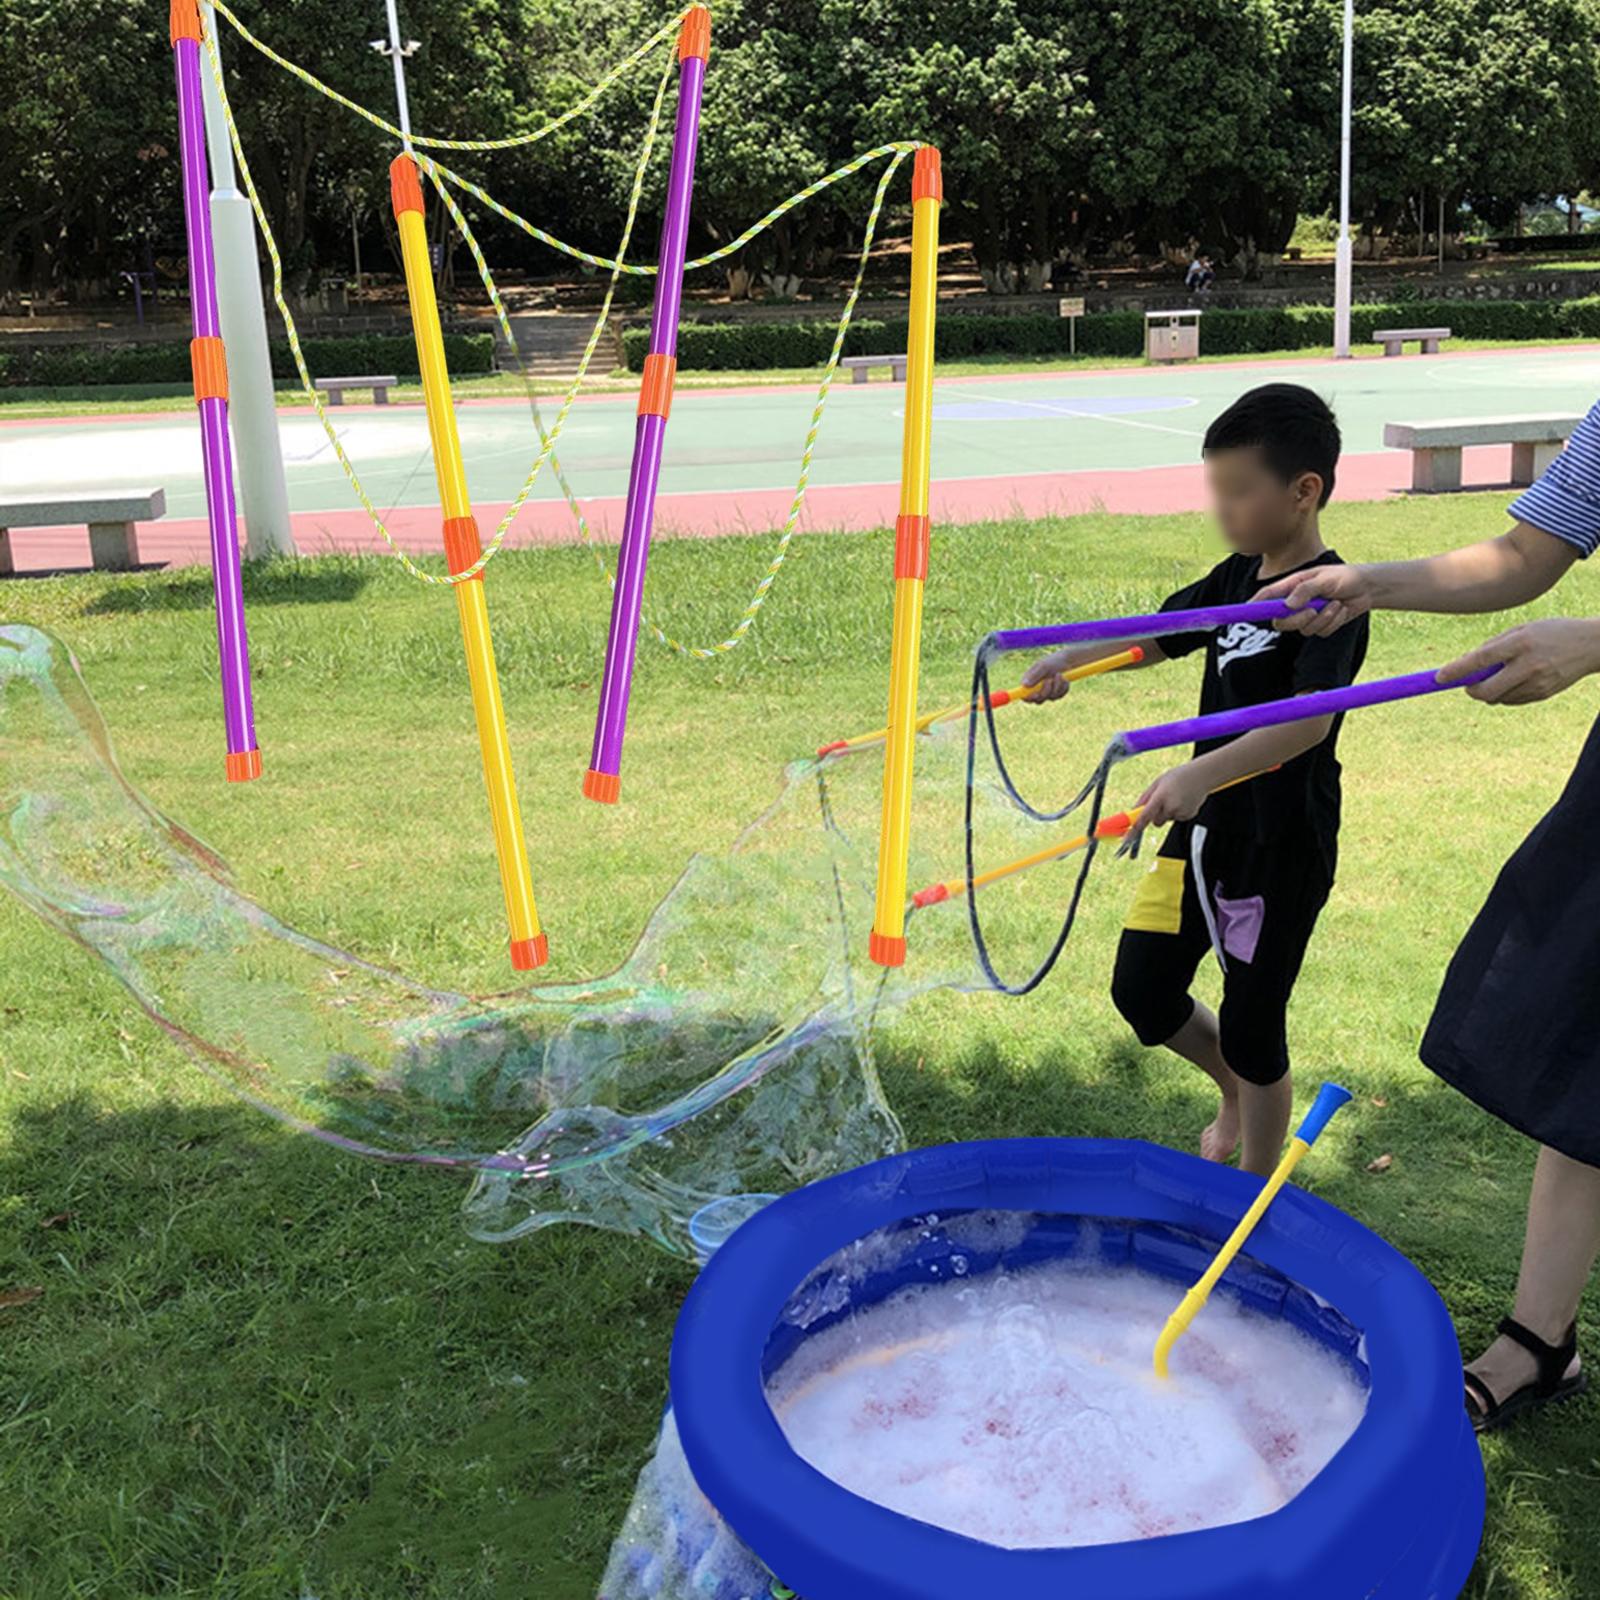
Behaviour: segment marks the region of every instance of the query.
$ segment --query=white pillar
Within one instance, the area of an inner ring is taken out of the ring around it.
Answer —
[[[1337,358],[1348,359],[1351,353],[1351,313],[1353,282],[1353,244],[1350,233],[1351,139],[1352,124],[1354,0],[1345,0],[1344,13],[1341,125],[1339,224],[1335,266],[1334,353]]]
[[[248,556],[297,555],[291,527],[276,410],[253,215],[249,199],[236,185],[232,148],[209,62],[203,62],[201,74],[212,184],[211,209],[220,318],[227,358],[230,418]],[[218,43],[215,16],[209,4],[202,3],[204,24],[213,43]]]

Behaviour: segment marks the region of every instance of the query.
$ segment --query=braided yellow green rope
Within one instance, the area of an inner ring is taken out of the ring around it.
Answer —
[[[677,13],[615,67],[605,74],[579,102],[551,121],[529,133],[492,140],[454,140],[410,135],[411,145],[463,151],[497,151],[525,146],[543,140],[589,111],[598,99],[663,41],[676,36],[688,7]],[[342,94],[272,48],[250,31],[224,0],[209,0],[213,10],[227,21],[247,44],[307,85],[403,143],[406,137],[398,126]]]
[[[734,650],[748,634],[766,601],[785,562],[803,510],[814,454],[826,405],[860,294],[875,234],[888,191],[900,164],[916,146],[884,148],[893,158],[881,176],[864,231],[862,249],[856,275],[842,312],[811,416],[794,496],[768,566],[733,629],[725,638],[710,646],[689,646],[670,635],[647,614],[640,618],[658,643],[686,657],[703,660]],[[532,384],[517,352],[508,316],[489,267],[464,214],[447,189],[436,164],[429,162],[430,175],[473,257],[506,340],[516,355],[535,425],[542,440],[547,437]],[[615,588],[615,576],[596,547],[589,522],[553,450],[554,440],[551,436],[548,452],[555,475],[581,535],[608,587]]]
[[[702,269],[734,255],[790,211],[832,186],[886,155],[902,156],[914,153],[920,146],[920,141],[892,141],[867,150],[788,197],[733,240],[710,253],[686,262],[684,272]],[[600,270],[618,270],[637,276],[654,276],[658,271],[657,265],[624,265],[615,260],[585,251],[565,242],[514,212],[471,180],[438,163],[437,174],[468,193],[505,220],[547,246]]]
[[[619,275],[614,271],[595,327],[551,433],[542,437],[541,449],[517,497],[476,562],[459,572],[440,576],[423,569],[395,541],[365,489],[314,386],[294,318],[284,294],[282,259],[241,142],[213,38],[206,34],[209,58],[238,171],[252,207],[271,261],[274,302],[284,323],[297,372],[332,448],[368,518],[406,571],[423,583],[447,585],[468,581],[479,573],[501,548],[510,526],[531,493],[542,465],[551,453],[585,377],[609,313]],[[656,94],[633,185],[621,248],[624,254],[636,220],[649,159],[657,138],[663,103],[677,61],[669,55]],[[419,164],[431,168],[430,158],[418,154]]]

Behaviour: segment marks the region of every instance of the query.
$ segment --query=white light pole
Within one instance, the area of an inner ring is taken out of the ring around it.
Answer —
[[[200,71],[212,187],[210,199],[220,319],[228,368],[229,408],[241,504],[246,530],[246,552],[251,557],[297,554],[291,528],[280,439],[278,430],[265,311],[251,204],[237,186],[231,142],[213,75],[208,67]],[[203,5],[203,21],[213,47],[219,47],[215,15],[209,3]]]
[[[1347,359],[1351,356],[1351,317],[1353,266],[1353,243],[1350,230],[1351,154],[1353,78],[1354,0],[1345,0],[1344,11],[1341,126],[1339,224],[1335,266],[1335,326],[1334,351],[1336,358]]]
[[[391,60],[394,76],[399,125],[402,131],[404,149],[410,154],[412,150],[410,116],[403,61],[420,49],[420,40],[401,40],[396,0],[386,0],[388,38],[371,41],[370,48]]]

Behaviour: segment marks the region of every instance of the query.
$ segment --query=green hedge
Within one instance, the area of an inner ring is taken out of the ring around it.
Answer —
[[[1359,343],[1369,341],[1374,328],[1385,326],[1445,325],[1461,338],[1534,340],[1600,336],[1599,296],[1575,300],[1523,302],[1487,300],[1370,304],[1353,307],[1352,334]],[[835,325],[818,323],[687,323],[680,325],[678,363],[685,370],[753,370],[818,366],[825,362],[835,335]],[[1334,314],[1329,306],[1206,310],[1202,323],[1202,350],[1209,354],[1245,354],[1332,346]],[[942,360],[990,354],[1022,356],[1066,354],[1071,336],[1067,320],[1045,314],[979,315],[954,312],[941,315],[937,325],[937,354]],[[1142,350],[1144,317],[1135,311],[1091,314],[1078,321],[1076,350],[1085,356],[1137,356]],[[904,317],[886,320],[856,319],[846,344],[847,354],[881,354],[905,351],[908,325]],[[641,370],[649,336],[642,327],[624,331],[625,359],[632,370]]]
[[[113,384],[188,384],[191,380],[188,344],[181,341],[132,345],[56,345],[13,350],[0,349],[0,386],[56,387]],[[392,372],[403,377],[419,374],[414,340],[408,335],[363,334],[340,337],[311,337],[301,342],[312,376],[356,375]],[[450,368],[455,375],[485,374],[495,369],[493,335],[449,333],[443,337]],[[274,341],[270,349],[275,377],[293,380],[297,373],[287,341]]]

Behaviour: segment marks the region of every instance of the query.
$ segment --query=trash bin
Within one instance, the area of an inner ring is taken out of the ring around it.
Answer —
[[[1146,361],[1166,363],[1199,359],[1199,319],[1202,313],[1198,308],[1184,310],[1146,312]]]

